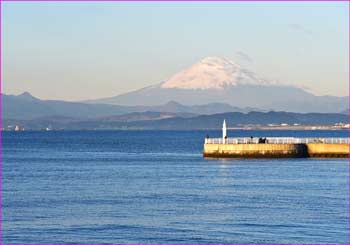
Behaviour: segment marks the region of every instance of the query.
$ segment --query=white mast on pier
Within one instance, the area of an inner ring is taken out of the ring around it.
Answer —
[[[225,142],[226,144],[225,139],[227,135],[227,133],[226,122],[224,118],[222,130],[223,143],[225,144]]]

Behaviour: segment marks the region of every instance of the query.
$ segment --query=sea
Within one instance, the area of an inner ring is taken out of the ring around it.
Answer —
[[[77,243],[93,244],[110,243],[195,244],[226,243],[318,243],[349,243],[349,159],[206,159],[202,155],[204,136],[220,137],[220,130],[186,131],[141,131],[82,131],[2,132],[2,216],[1,229],[2,243],[48,244]],[[313,130],[307,131],[277,130],[273,131],[229,130],[228,137],[275,137],[279,136],[298,137],[349,137],[349,130]]]

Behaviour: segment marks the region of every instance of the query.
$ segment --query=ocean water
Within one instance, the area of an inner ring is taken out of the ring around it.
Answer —
[[[203,139],[208,132],[210,136],[219,136],[221,131],[57,131],[44,132],[2,132],[3,155],[2,170],[2,243],[284,243],[349,243],[349,164],[347,159],[302,159],[226,160],[202,159]],[[308,137],[348,137],[348,131],[229,131],[229,136],[285,136]]]

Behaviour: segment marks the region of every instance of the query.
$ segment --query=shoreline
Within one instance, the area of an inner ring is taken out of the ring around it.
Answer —
[[[196,128],[182,129],[154,128],[106,128],[102,129],[53,129],[49,130],[33,129],[26,129],[18,131],[12,130],[1,130],[0,132],[47,132],[54,131],[52,132],[63,131],[119,131],[204,131],[211,130],[209,131],[217,130],[221,130],[221,128]],[[252,130],[269,131],[281,130],[290,131],[324,131],[328,130],[337,131],[346,130],[350,130],[349,128],[344,128],[328,126],[312,126],[294,127],[290,127],[285,126],[281,127],[230,127],[226,130],[237,130],[248,131]]]

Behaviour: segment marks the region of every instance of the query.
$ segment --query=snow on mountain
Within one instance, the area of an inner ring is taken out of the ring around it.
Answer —
[[[231,61],[224,58],[214,57],[208,57],[203,59],[189,68],[179,72],[160,85],[163,88],[190,89],[199,89],[203,90],[208,89],[223,89],[228,86],[233,86],[245,84],[269,84],[270,82],[258,76],[254,73],[245,69],[242,69],[241,66]]]
[[[294,112],[338,112],[348,108],[348,97],[324,96],[317,96],[310,92],[297,86],[280,83],[265,79],[254,72],[243,68],[239,65],[224,58],[212,57],[208,57],[201,60],[187,69],[179,72],[164,82],[119,95],[112,97],[89,101],[87,103],[100,103],[118,105],[135,106],[140,105],[155,106],[173,101],[189,106],[218,103],[223,103],[234,107],[243,108],[257,108],[261,110],[280,110]]]

